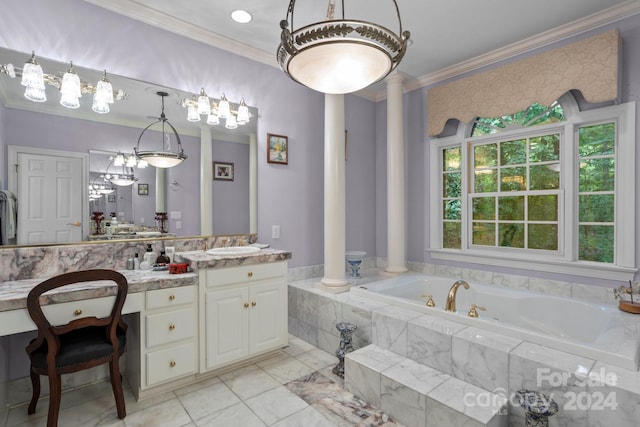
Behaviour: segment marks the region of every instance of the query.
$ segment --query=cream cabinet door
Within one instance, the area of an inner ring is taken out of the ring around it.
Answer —
[[[269,350],[286,345],[287,341],[287,297],[285,291],[286,284],[279,282],[272,282],[251,286],[249,289],[250,309],[249,307],[249,345],[251,354]]]
[[[247,287],[206,292],[205,302],[206,360],[207,369],[244,358],[249,354],[248,321],[250,306]]]

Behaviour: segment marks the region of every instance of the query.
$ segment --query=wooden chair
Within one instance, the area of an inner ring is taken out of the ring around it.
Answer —
[[[121,319],[121,312],[127,295],[128,283],[125,277],[116,271],[97,269],[67,273],[51,278],[35,286],[30,292],[27,299],[27,309],[38,330],[38,336],[25,348],[31,362],[30,373],[33,389],[32,398],[28,407],[28,415],[34,414],[40,393],[40,375],[46,375],[49,379],[50,397],[47,423],[47,427],[57,427],[61,396],[61,375],[74,372],[109,363],[111,383],[116,403],[118,418],[123,419],[126,415],[122,382],[119,366],[119,359],[125,349],[127,324]],[[117,294],[109,316],[102,318],[92,316],[77,318],[63,325],[52,325],[43,312],[41,305],[41,295],[45,292],[71,284],[102,280],[114,281],[117,286]]]

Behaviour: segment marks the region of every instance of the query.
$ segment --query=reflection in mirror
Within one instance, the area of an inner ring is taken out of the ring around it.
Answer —
[[[0,48],[0,98],[5,112],[1,127],[7,136],[5,144],[14,144],[20,147],[56,150],[87,156],[89,150],[91,154],[82,179],[84,190],[71,192],[86,213],[81,217],[81,234],[67,241],[87,240],[90,236],[91,212],[102,212],[107,219],[113,211],[119,220],[142,227],[156,227],[155,216],[159,201],[164,203],[168,216],[169,232],[181,237],[205,234],[245,234],[257,231],[256,212],[257,197],[255,189],[256,161],[255,148],[258,110],[249,106],[250,121],[231,129],[225,128],[223,119],[218,125],[207,124],[208,116],[202,116],[199,122],[188,121],[184,100],[200,92],[200,88],[189,88],[192,92],[165,87],[108,73],[116,98],[108,113],[100,114],[93,112],[91,95],[83,95],[79,100],[79,108],[64,108],[60,103],[59,88],[50,85],[46,86],[47,101],[33,102],[25,98],[20,78],[11,79],[1,67],[8,63],[20,68],[31,56],[30,52],[19,52]],[[108,165],[108,158],[119,151],[131,153],[142,130],[158,117],[158,90],[167,91],[166,114],[179,133],[184,145],[185,153],[190,156],[184,163],[156,177],[156,168],[135,169],[137,181],[129,187],[117,187],[113,194],[106,194],[93,202],[89,201],[88,185],[98,181]],[[211,161],[235,163],[235,180],[230,182],[207,180],[207,186],[200,182],[201,176],[212,176]],[[36,52],[37,60],[45,73],[61,77],[69,68],[69,64],[47,59],[45,53]],[[82,81],[94,84],[104,77],[104,71],[88,69],[74,63],[74,70]],[[7,166],[8,189],[17,189],[17,177],[11,173],[12,159],[9,155]],[[210,144],[208,165],[199,159],[203,144]],[[53,244],[54,240],[27,240],[18,244]],[[217,106],[223,91],[210,96],[212,106]],[[232,111],[237,111],[240,105],[229,97]],[[210,218],[202,217],[203,210],[207,211]],[[201,218],[210,220],[206,227]],[[199,191],[208,186],[210,192]],[[119,90],[127,95],[118,97]],[[216,83],[202,81],[203,85]]]

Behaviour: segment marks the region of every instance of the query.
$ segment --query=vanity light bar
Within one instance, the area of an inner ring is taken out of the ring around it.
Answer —
[[[232,105],[227,99],[224,93],[220,99],[209,98],[203,87],[198,95],[193,95],[189,98],[184,98],[178,102],[182,107],[187,109],[187,120],[191,122],[199,122],[202,115],[206,116],[206,123],[213,126],[220,124],[221,119],[225,119],[225,127],[229,129],[234,129],[249,122],[252,116],[243,98],[241,99],[240,103]],[[208,110],[205,105],[209,106]]]
[[[46,101],[46,95],[44,89],[44,84],[58,88],[61,92],[61,104],[67,108],[78,108],[79,104],[77,101],[79,97],[85,94],[90,94],[95,95],[101,85],[108,81],[106,78],[106,70],[104,71],[102,79],[95,85],[82,80],[74,72],[72,63],[67,71],[56,74],[50,74],[44,73],[35,58],[34,52],[31,57],[25,64],[24,68],[17,67],[12,64],[0,64],[0,74],[4,74],[12,78],[21,77],[23,86],[26,86],[25,93],[25,97],[35,102],[42,102]],[[73,76],[74,85],[79,83],[79,95],[77,88],[71,96],[67,88],[67,80]],[[125,91],[121,90],[113,91],[112,98],[118,101],[126,99],[128,95]],[[38,81],[33,81],[33,76],[30,80],[22,77],[26,74],[33,75],[26,70],[34,68],[38,71],[37,75]],[[94,108],[95,112],[108,112],[108,106],[98,111]],[[63,83],[66,90],[63,91]]]

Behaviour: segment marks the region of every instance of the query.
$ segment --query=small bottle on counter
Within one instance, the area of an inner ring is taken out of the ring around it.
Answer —
[[[152,245],[153,244],[147,244],[147,248],[142,261],[140,264],[140,269],[147,270],[152,268],[152,267],[154,256]]]
[[[140,268],[140,261],[139,254],[137,253],[135,253],[134,258],[134,268],[135,270],[139,270]]]
[[[135,258],[131,257],[127,259],[126,264],[126,269],[129,270],[134,270],[135,266],[134,263],[134,259]]]

